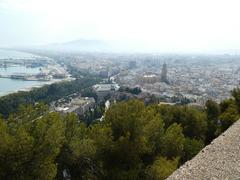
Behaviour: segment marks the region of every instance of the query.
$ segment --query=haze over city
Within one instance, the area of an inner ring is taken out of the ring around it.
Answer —
[[[240,0],[0,0],[0,179],[14,180],[18,179],[36,180],[83,180],[87,179],[100,180],[146,180],[172,180],[239,179],[240,175],[240,50]]]
[[[0,0],[0,20],[1,24],[0,33],[0,47],[28,46],[32,46],[67,42],[81,39],[103,41],[112,44],[116,44],[124,50],[133,50],[141,52],[167,52],[174,53],[178,52],[189,53],[239,53],[240,39],[238,35],[240,31],[240,22],[238,18],[240,14],[239,8],[240,2],[236,0],[203,0],[199,1],[187,0],[170,0],[166,1],[162,0],[123,0],[119,1],[107,0],[91,0],[87,1],[79,0],[40,0]]]

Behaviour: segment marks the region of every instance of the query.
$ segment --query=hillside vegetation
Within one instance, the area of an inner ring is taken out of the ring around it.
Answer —
[[[138,100],[131,100],[112,105],[106,113],[103,121],[87,126],[82,122],[73,114],[68,114],[62,117],[57,113],[49,111],[46,105],[40,103],[33,105],[25,106],[20,106],[17,112],[11,114],[6,118],[0,118],[0,179],[61,179],[70,177],[73,179],[163,179],[169,176],[177,167],[197,154],[203,147],[220,134],[239,118],[240,102],[240,91],[237,89],[232,92],[234,98],[224,101],[219,105],[210,100],[206,104],[206,109],[202,111],[186,106],[172,106],[152,104],[147,106],[142,102]]]

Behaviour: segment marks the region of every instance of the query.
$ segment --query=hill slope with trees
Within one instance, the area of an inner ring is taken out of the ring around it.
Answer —
[[[115,104],[110,107],[105,114],[104,120],[87,126],[82,122],[73,114],[67,114],[63,116],[57,113],[49,111],[47,106],[40,103],[28,106],[24,105],[20,106],[16,113],[12,113],[6,118],[0,117],[0,179],[61,179],[69,177],[73,179],[165,179],[182,164],[197,154],[201,149],[229,127],[233,123],[239,118],[240,102],[240,91],[237,89],[232,92],[234,98],[224,101],[220,105],[208,100],[205,111],[201,111],[191,107],[183,106],[174,106],[151,104],[153,105],[144,105],[143,101],[135,100],[131,100]]]

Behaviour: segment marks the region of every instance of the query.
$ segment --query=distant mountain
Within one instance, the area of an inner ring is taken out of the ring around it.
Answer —
[[[81,40],[77,40],[63,43],[56,43],[43,46],[40,48],[43,48],[51,50],[65,51],[80,52],[139,52],[146,51],[148,48],[148,46],[140,43],[131,42],[115,41],[92,40],[84,39],[79,39]]]
[[[92,40],[80,39],[82,40],[77,40],[64,43],[58,43],[50,44],[42,47],[49,49],[57,50],[72,51],[93,51],[98,52],[107,51],[111,51],[113,47],[108,43],[104,41],[96,40]]]

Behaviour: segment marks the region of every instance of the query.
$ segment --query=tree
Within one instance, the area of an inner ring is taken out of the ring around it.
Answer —
[[[153,162],[155,155],[161,151],[162,144],[162,140],[164,135],[164,125],[163,121],[160,116],[155,109],[150,107],[146,108],[142,102],[137,100],[129,100],[131,101],[124,102],[114,105],[106,112],[105,117],[105,125],[111,128],[113,140],[111,144],[108,148],[105,153],[107,157],[105,156],[103,160],[107,175],[108,179],[122,179],[123,177],[127,177],[130,179],[138,179],[144,170],[143,171],[144,166],[148,165]]]
[[[209,100],[207,101],[205,107],[206,105],[207,118],[210,119],[218,119],[218,118],[220,114],[220,110],[219,105],[215,102],[211,100]]]
[[[55,113],[47,114],[40,117],[36,120],[29,117],[33,114],[34,118],[34,111],[31,111],[30,107],[28,112],[29,112],[28,116],[22,116],[21,119],[17,119],[14,115],[10,117],[9,121],[2,121],[1,119],[0,126],[1,131],[0,144],[1,157],[0,160],[0,179],[52,179],[55,177],[57,170],[55,162],[55,159],[61,148],[64,138],[63,131],[64,133],[64,125],[60,117]]]
[[[96,155],[97,149],[95,140],[91,138],[90,133],[90,129],[88,129],[84,123],[78,121],[77,115],[72,114],[67,114],[64,118],[64,122],[66,126],[65,133],[65,137],[66,139],[57,158],[58,166],[58,173],[57,175],[58,179],[63,179],[63,171],[67,172],[67,175],[73,179],[96,179],[96,177],[100,177],[101,173],[96,160]]]
[[[9,114],[8,118],[3,119],[0,115],[0,179],[62,179],[66,178],[77,179],[145,179],[163,179],[169,176],[177,167],[179,163],[181,164],[195,156],[204,146],[206,134],[210,141],[214,135],[217,135],[227,128],[239,118],[238,108],[234,99],[224,102],[219,106],[212,101],[208,101],[204,112],[190,107],[182,106],[171,106],[147,105],[138,100],[132,100],[119,103],[113,105],[108,109],[104,115],[104,121],[98,121],[88,126],[80,121],[76,115],[72,114],[61,115],[55,112],[49,112],[48,106],[40,103],[29,106],[23,105],[13,114]]]
[[[175,158],[172,160],[168,160],[167,158],[163,157],[159,157],[154,161],[153,165],[150,166],[146,169],[147,179],[156,180],[163,180],[167,178],[170,175],[176,170],[178,166],[178,162],[179,158]]]
[[[183,134],[182,131],[183,130],[181,126],[179,124],[175,123],[174,123],[166,130],[165,135],[163,139],[163,145],[161,154],[166,157],[169,158],[179,157],[181,156],[183,152],[184,144],[185,139]]]
[[[143,136],[146,140],[147,151],[142,157],[142,159],[145,165],[152,164],[152,163],[157,155],[160,153],[163,146],[164,131],[164,124],[162,119],[159,114],[155,111],[155,109],[151,107],[147,107],[143,113],[145,115],[141,118],[144,118],[146,123],[143,128]]]
[[[227,110],[230,105],[235,105],[235,100],[233,99],[225,99],[227,100],[223,100],[220,104],[220,112],[222,113]]]
[[[215,137],[216,139],[216,133],[218,126],[218,122],[220,113],[220,109],[219,105],[215,102],[211,100],[208,100],[206,103],[207,122],[208,126],[206,134],[206,142],[207,144],[211,142]]]
[[[240,89],[239,88],[235,88],[231,93],[234,98],[236,104],[239,112],[240,112]]]
[[[29,164],[27,163],[31,162],[32,154],[32,149],[34,145],[34,139],[25,131],[23,127],[14,128],[14,130],[10,128],[9,127],[6,121],[2,120],[0,120],[0,179],[31,179],[32,176],[29,168]]]
[[[183,111],[183,118],[181,118],[180,124],[181,124],[183,128],[183,132],[185,136],[192,138],[200,139],[205,140],[205,138],[207,127],[207,119],[205,114],[193,108],[184,108]]]
[[[218,130],[218,135],[222,132],[223,132],[230,126],[239,119],[239,115],[237,106],[233,104],[232,104],[220,115],[219,119],[220,119],[221,126]]]
[[[91,92],[91,87],[95,84],[100,82],[99,78],[94,76],[90,76],[85,74],[85,77],[68,82],[64,81],[63,82],[55,83],[50,85],[46,85],[40,88],[35,88],[28,92],[21,92],[10,94],[6,96],[0,97],[0,113],[6,118],[11,114],[16,113],[17,110],[20,105],[28,105],[32,104],[33,105],[38,102],[50,103],[59,99],[63,97],[77,92],[82,94],[84,95],[88,95],[92,96],[96,98],[96,95]]]
[[[165,127],[167,128],[174,123],[180,124],[182,127],[184,136],[192,138],[195,138],[204,140],[205,138],[207,127],[207,119],[206,114],[196,109],[191,107],[181,106],[176,106],[162,105],[158,107],[156,107],[157,110],[161,115],[164,121]]]
[[[49,113],[38,120],[34,122],[32,132],[31,132],[34,139],[34,147],[32,151],[33,151],[34,156],[32,157],[32,161],[31,165],[33,169],[32,172],[36,177],[50,179],[55,177],[57,172],[57,167],[55,163],[56,158],[59,153],[65,139],[64,134],[65,127],[63,122],[59,114],[55,113]]]
[[[183,153],[184,151],[181,161],[184,162],[185,162],[193,158],[204,146],[204,142],[201,140],[186,138],[184,142],[184,148]]]
[[[137,179],[138,176],[141,170],[142,163],[141,159],[141,155],[147,151],[146,142],[143,136],[143,129],[144,119],[140,118],[143,116],[144,104],[141,102],[136,100],[132,100],[125,103],[123,102],[112,106],[106,113],[105,117],[105,121],[106,125],[110,127],[112,131],[113,140],[113,144],[109,148],[106,154],[108,156],[104,161],[104,166],[107,171],[107,177],[110,179],[122,179],[127,176],[131,179]]]

